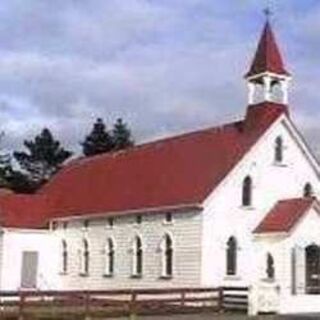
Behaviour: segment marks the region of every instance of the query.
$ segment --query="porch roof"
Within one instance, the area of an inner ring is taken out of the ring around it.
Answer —
[[[309,197],[307,198],[295,198],[282,200],[277,202],[276,204],[260,223],[254,231],[255,234],[270,233],[289,232],[311,207],[317,200],[313,197]]]

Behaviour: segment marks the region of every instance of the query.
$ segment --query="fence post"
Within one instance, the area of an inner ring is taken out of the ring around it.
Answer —
[[[185,306],[185,303],[186,293],[187,292],[183,291],[181,293],[181,306]]]
[[[223,311],[224,313],[224,292],[223,287],[219,287],[218,290],[218,311],[222,313]]]
[[[136,305],[137,298],[137,294],[134,290],[133,292],[132,290],[130,303],[129,310],[129,319],[132,320],[137,320],[137,313],[136,315],[137,310]]]
[[[248,315],[251,316],[256,316],[258,313],[259,308],[258,301],[258,286],[251,285],[248,289]]]
[[[85,320],[89,320],[91,319],[90,314],[90,293],[91,292],[87,291],[85,293]]]
[[[24,318],[24,308],[25,296],[25,292],[24,294],[21,290],[19,293],[19,304],[18,309],[19,307],[18,314],[18,320],[23,320]]]

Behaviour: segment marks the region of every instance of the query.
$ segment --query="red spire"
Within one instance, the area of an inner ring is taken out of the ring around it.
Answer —
[[[261,38],[258,45],[256,53],[249,71],[246,75],[248,77],[262,73],[267,72],[271,72],[280,75],[289,75],[284,66],[282,58],[271,27],[269,21],[267,21],[263,30]]]

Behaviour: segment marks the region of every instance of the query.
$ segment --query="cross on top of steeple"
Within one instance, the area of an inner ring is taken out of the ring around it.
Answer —
[[[270,15],[271,17],[273,13],[272,12],[270,8],[268,7],[266,7],[263,11],[268,21],[270,17]]]

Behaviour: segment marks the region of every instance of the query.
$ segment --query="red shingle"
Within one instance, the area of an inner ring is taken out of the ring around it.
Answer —
[[[292,199],[283,200],[279,201],[273,208],[266,216],[255,230],[254,233],[261,233],[284,232],[289,232],[296,224],[301,218],[310,208],[315,201],[315,198],[296,198]]]

